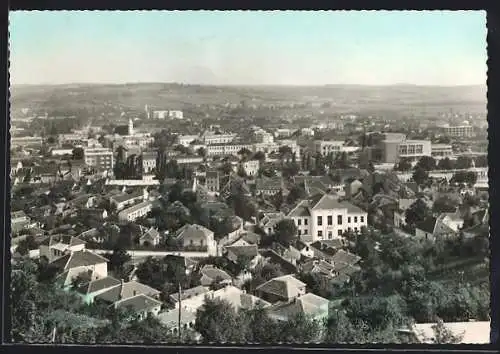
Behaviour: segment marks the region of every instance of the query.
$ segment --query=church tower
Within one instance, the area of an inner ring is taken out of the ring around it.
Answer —
[[[128,135],[130,136],[134,135],[134,131],[133,122],[131,118],[129,118],[128,129]]]

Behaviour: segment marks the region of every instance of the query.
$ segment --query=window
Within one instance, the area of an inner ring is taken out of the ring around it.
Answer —
[[[297,223],[300,227],[301,224],[301,221],[303,220],[299,219],[298,218]]]
[[[347,222],[350,223],[351,223],[351,217],[348,217],[348,218]]]
[[[308,218],[304,219],[304,225],[308,225],[308,219],[306,219]]]
[[[301,230],[299,228],[298,233],[299,237],[301,234]]]
[[[332,215],[328,215],[327,218],[327,224],[329,225],[333,225],[333,217]]]
[[[317,219],[317,224],[318,226],[322,226],[322,216],[318,216]]]
[[[357,223],[357,219],[358,219],[356,215],[354,218],[354,223]]]
[[[364,222],[364,216],[360,216],[360,222]]]
[[[357,234],[358,231],[358,228],[356,227],[355,226],[354,230]]]
[[[306,235],[308,234],[308,230],[306,229],[304,229],[303,234]]]
[[[317,232],[318,236],[318,237],[322,237],[323,235],[322,231],[320,230]]]
[[[342,225],[342,215],[338,215],[337,218],[337,223],[338,225]]]
[[[338,230],[338,236],[342,236],[342,230]]]
[[[333,235],[332,231],[329,231],[328,234],[328,238],[331,239]]]

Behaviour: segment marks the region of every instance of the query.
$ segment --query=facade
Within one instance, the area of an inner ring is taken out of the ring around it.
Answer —
[[[295,208],[291,210],[287,217],[293,219],[298,229],[298,234],[301,240],[305,242],[313,242],[319,240],[328,240],[342,237],[343,233],[347,231],[352,231],[356,232],[360,231],[362,227],[366,227],[367,223],[368,213],[347,202],[339,202],[336,196],[325,194],[318,199],[314,200],[302,200]]]
[[[209,255],[215,256],[217,253],[217,244],[214,238],[214,232],[200,225],[194,224],[186,224],[177,231],[176,236],[176,240],[182,244],[183,249],[198,248],[206,249]]]
[[[316,153],[320,153],[324,156],[325,156],[331,153],[335,154],[340,153],[344,143],[343,141],[335,141],[315,140],[313,146],[314,146],[314,150]]]
[[[207,171],[206,173],[205,180],[206,188],[211,192],[218,192],[220,188],[219,172],[215,170],[216,171]]]
[[[51,262],[69,253],[85,250],[85,242],[75,237],[69,236],[55,235],[57,236],[51,236],[40,244],[39,249],[39,253],[40,257],[46,257],[50,263]]]
[[[203,134],[201,138],[205,145],[224,144],[228,144],[232,142],[236,138],[236,134],[217,134],[208,132],[204,134]]]
[[[107,170],[112,169],[114,165],[113,154],[112,150],[107,148],[89,148],[84,150],[84,160],[86,165],[91,166],[100,169],[105,169]]]
[[[18,147],[37,146],[42,146],[43,142],[43,141],[42,137],[37,137],[30,136],[26,137],[11,137],[11,147]]]
[[[208,145],[207,148],[207,156],[220,156],[233,155],[237,155],[240,150],[245,149],[249,149],[247,150],[253,151],[253,145],[251,144],[234,144],[224,143],[226,144],[212,145]]]
[[[156,159],[156,152],[150,151],[148,152],[142,152],[142,169],[143,173],[151,173],[156,167],[157,160]]]
[[[453,126],[449,126],[443,127],[444,134],[448,135],[449,136],[463,138],[471,137],[474,135],[474,131],[473,126],[466,124],[462,124],[464,125]]]
[[[272,143],[274,142],[274,138],[272,134],[265,131],[266,130],[261,129],[254,131],[254,137],[256,142],[259,143],[267,144]]]
[[[144,201],[144,202],[138,204],[124,210],[117,214],[120,221],[127,221],[129,222],[137,220],[138,218],[145,217],[152,209],[152,202],[148,201]]]
[[[176,140],[179,145],[182,145],[186,147],[188,146],[194,141],[200,138],[199,137],[198,135],[178,135]]]
[[[435,158],[440,158],[451,157],[453,154],[452,146],[449,144],[432,144],[431,147],[431,156]]]
[[[260,163],[259,160],[248,160],[250,161],[245,161],[241,163],[243,169],[248,176],[256,176],[258,173],[260,167]]]
[[[383,140],[380,144],[382,162],[389,163],[396,163],[399,159],[404,158],[411,160],[417,160],[424,156],[431,156],[431,145],[430,141],[426,140],[403,140],[396,139],[392,140]]]

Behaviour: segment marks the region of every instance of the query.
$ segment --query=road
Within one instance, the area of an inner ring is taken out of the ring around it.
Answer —
[[[157,251],[135,250],[127,250],[127,253],[134,259],[134,263],[138,262],[148,257],[164,257],[168,255],[178,255],[190,258],[205,258],[209,256],[207,252],[190,252],[168,251]],[[104,254],[113,252],[109,250],[91,249],[88,250],[92,252],[98,254]],[[30,258],[39,258],[39,250],[30,250]]]

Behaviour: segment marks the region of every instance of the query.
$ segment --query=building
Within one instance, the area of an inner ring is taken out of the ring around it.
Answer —
[[[470,321],[466,322],[449,322],[443,323],[444,327],[449,330],[452,334],[460,339],[459,344],[490,344],[490,339],[491,325],[490,321]],[[437,323],[419,323],[413,325],[409,330],[405,329],[399,331],[401,332],[409,334],[419,343],[430,344],[443,344],[437,342],[436,334],[434,328]]]
[[[43,138],[41,137],[37,137],[30,136],[26,137],[11,137],[11,147],[41,147],[43,144]]]
[[[70,254],[74,252],[81,251],[85,249],[85,242],[73,236],[54,235],[50,236],[40,244],[39,249],[39,253],[40,257],[46,257],[49,262],[51,262],[67,254]]]
[[[169,111],[167,110],[155,110],[157,111],[153,111],[153,119],[165,119],[169,117]]]
[[[171,294],[169,297],[170,302],[173,303],[176,309],[180,307],[189,311],[195,312],[203,305],[205,301],[205,297],[210,294],[210,289],[201,285],[196,287],[188,289],[183,289],[180,293]],[[179,298],[180,297],[181,302],[179,305]]]
[[[217,134],[213,132],[205,132],[201,137],[201,139],[205,145],[226,144],[232,143],[234,139],[235,139],[237,135],[235,134]]]
[[[307,293],[296,298],[289,302],[278,302],[269,308],[269,317],[278,321],[288,321],[293,319],[300,315],[320,321],[326,320],[328,318],[329,310],[329,300],[316,295],[312,293]]]
[[[160,234],[156,228],[151,227],[150,229],[149,229],[140,236],[139,240],[139,244],[142,246],[157,246],[161,243],[161,238]]]
[[[207,171],[206,173],[205,180],[206,188],[211,192],[218,192],[220,188],[219,172],[215,170],[213,171]]]
[[[251,144],[246,144],[234,143],[236,144],[228,143],[224,143],[215,145],[213,144],[207,146],[207,156],[215,156],[238,155],[239,151],[243,149],[247,149],[253,152],[254,146]]]
[[[256,176],[258,173],[260,166],[260,161],[258,160],[249,160],[241,163],[241,165],[244,171],[247,176]]]
[[[111,196],[110,199],[110,204],[115,207],[118,212],[128,206],[132,205],[140,201],[144,201],[148,199],[148,195],[147,188],[143,190],[138,190],[134,192],[130,193],[123,193]]]
[[[154,172],[152,171],[156,169],[157,157],[157,153],[154,151],[143,151],[141,155],[142,161],[142,169],[143,173],[149,173]]]
[[[452,145],[448,144],[432,144],[431,147],[431,156],[438,159],[441,158],[451,157],[453,154]]]
[[[336,196],[329,194],[324,194],[311,199],[300,201],[295,208],[291,210],[287,217],[293,219],[298,229],[298,234],[301,240],[305,242],[313,242],[317,240],[329,240],[342,237],[343,233],[347,231],[359,232],[361,228],[367,226],[368,213],[361,209],[345,201],[339,202]]]
[[[264,195],[271,196],[283,191],[284,187],[284,183],[282,177],[278,176],[270,178],[256,178],[256,195]]]
[[[431,156],[431,142],[427,140],[413,140],[399,139],[386,139],[380,142],[380,154],[383,163],[396,163],[399,159],[403,158],[411,160],[417,160],[424,156]]]
[[[106,148],[85,148],[84,151],[84,161],[86,165],[94,167],[100,169],[109,170],[113,168],[114,164],[113,155],[113,150]]]
[[[474,130],[473,126],[469,125],[468,122],[463,122],[467,124],[464,124],[456,126],[446,126],[442,127],[443,131],[444,134],[448,136],[455,137],[463,138],[472,137],[474,134]]]
[[[186,147],[190,145],[193,142],[199,139],[199,136],[197,135],[178,135],[176,139],[177,143]]]
[[[182,111],[178,110],[170,110],[168,114],[168,117],[172,119],[182,119],[184,118],[183,113]]]
[[[121,221],[127,221],[129,222],[137,220],[138,218],[145,217],[152,209],[152,202],[150,201],[145,201],[140,203],[126,209],[118,213],[118,219]]]
[[[58,270],[59,274],[56,278],[58,282],[60,282],[62,286],[66,288],[71,285],[74,279],[79,276],[84,276],[91,280],[94,280],[107,277],[107,259],[101,256],[84,249],[83,250],[75,251],[62,256],[49,263],[53,268]]]
[[[257,129],[259,130],[254,131],[254,137],[256,142],[259,143],[267,144],[272,143],[274,142],[274,138],[272,134],[267,132],[266,131],[262,129]]]
[[[262,284],[256,288],[257,296],[271,303],[275,303],[279,301],[284,301],[288,302],[306,293],[306,284],[297,279],[291,275],[286,275],[274,278]]]
[[[200,225],[194,224],[186,224],[177,231],[175,238],[182,246],[185,249],[197,248],[204,249],[211,255],[216,256],[217,252],[217,244],[214,238],[214,232]]]
[[[344,143],[343,141],[334,141],[316,140],[313,144],[313,148],[314,152],[319,153],[321,153],[321,155],[326,156],[330,154],[331,153],[336,154],[340,153]]]

